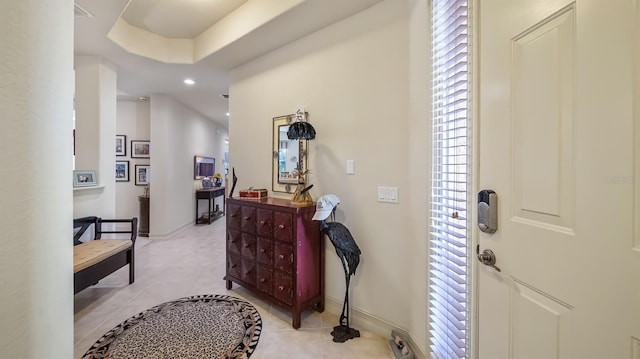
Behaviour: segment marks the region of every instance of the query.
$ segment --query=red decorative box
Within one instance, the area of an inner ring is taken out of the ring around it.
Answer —
[[[267,197],[268,193],[267,189],[248,189],[244,190],[240,190],[239,194],[241,198],[254,198],[258,199],[262,198]]]

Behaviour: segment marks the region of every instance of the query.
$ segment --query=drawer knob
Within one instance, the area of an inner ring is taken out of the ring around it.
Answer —
[[[265,253],[266,252],[264,248],[261,248],[260,251],[261,253]]]
[[[278,286],[278,288],[281,292],[282,291],[284,290],[284,286],[280,285],[282,286]]]
[[[231,267],[231,268],[235,268],[238,266],[236,264],[232,264]]]
[[[259,282],[264,283],[266,282],[266,279],[264,278],[260,278]]]
[[[284,229],[286,227],[282,224],[281,224],[277,227],[280,229]]]
[[[244,220],[249,220],[252,218],[248,216],[246,216],[245,218],[244,216]]]
[[[266,221],[265,220],[261,220],[260,223],[261,225],[265,225]]]
[[[281,259],[281,260],[285,258],[285,256],[281,254],[279,255],[279,259]]]

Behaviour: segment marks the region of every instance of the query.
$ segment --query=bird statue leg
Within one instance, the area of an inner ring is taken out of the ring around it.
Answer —
[[[350,276],[345,261],[341,257],[341,263],[342,263],[345,274],[345,281],[346,285],[345,290],[345,298],[343,302],[343,305],[341,315],[339,321],[340,325],[347,326],[348,328],[348,319],[345,324],[345,319],[347,319],[348,303],[348,295]]]
[[[349,327],[349,291],[350,279],[350,275],[346,275],[346,287],[343,312],[343,315],[340,317],[345,319],[343,324],[343,320],[341,318],[341,324],[347,326],[345,327]]]
[[[343,259],[341,257],[341,261],[345,272],[345,281],[346,285],[345,292],[345,298],[341,315],[339,321],[340,325],[333,328],[334,329],[331,333],[333,337],[333,341],[343,343],[348,340],[353,338],[360,337],[360,332],[357,330],[349,327],[349,295],[350,275],[347,267]]]

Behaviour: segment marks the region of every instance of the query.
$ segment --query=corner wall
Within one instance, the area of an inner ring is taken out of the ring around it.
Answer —
[[[272,117],[293,113],[298,108],[304,106],[317,133],[316,139],[310,142],[308,184],[314,184],[311,193],[314,199],[331,192],[342,199],[335,219],[349,228],[362,251],[360,266],[351,282],[350,303],[355,312],[367,315],[390,327],[407,329],[421,351],[426,353],[426,283],[427,255],[426,251],[427,205],[428,132],[427,75],[428,61],[425,44],[414,50],[412,46],[421,40],[428,45],[429,35],[425,32],[426,1],[405,1],[389,0],[232,70],[230,78],[230,168],[235,166],[239,189],[252,186],[269,188],[270,196],[291,196],[271,191]],[[344,274],[331,243],[326,241],[326,295],[328,300],[341,303],[344,295]],[[399,188],[399,204],[377,203],[377,186],[394,186]],[[345,162],[349,159],[355,161],[355,175],[345,175]]]

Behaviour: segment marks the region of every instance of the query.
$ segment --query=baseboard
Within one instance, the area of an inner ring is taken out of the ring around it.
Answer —
[[[150,232],[149,239],[154,240],[163,240],[168,239],[189,227],[194,226],[193,221],[189,221],[189,222],[178,228],[168,233],[162,234],[151,234]]]
[[[350,323],[354,328],[368,331],[376,334],[384,338],[390,338],[392,329],[398,328],[406,332],[406,329],[402,328],[376,316],[361,310],[354,308],[350,308]],[[342,308],[342,301],[338,301],[337,299],[325,296],[325,310],[338,316],[341,314]],[[410,347],[414,353],[414,358],[419,359],[428,359],[426,355],[417,344],[413,337],[409,334],[408,340]]]

